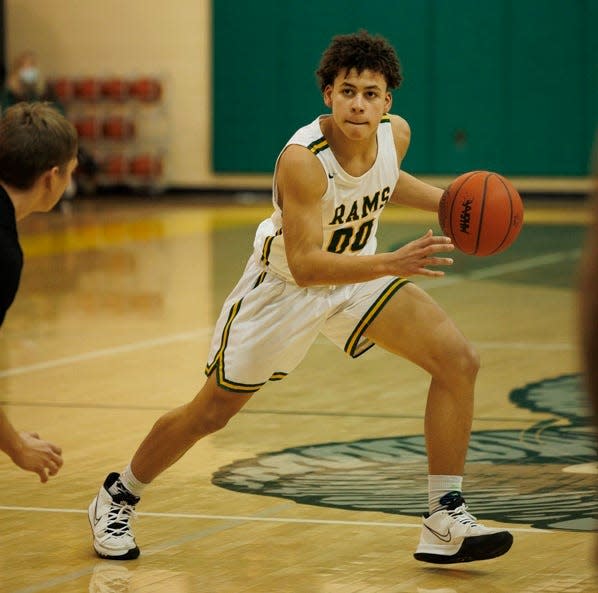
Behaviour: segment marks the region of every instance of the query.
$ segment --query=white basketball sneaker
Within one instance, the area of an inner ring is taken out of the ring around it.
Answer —
[[[466,562],[495,558],[504,554],[509,550],[513,542],[513,536],[506,529],[494,529],[488,528],[477,522],[475,517],[468,512],[464,500],[459,492],[450,492],[441,498],[440,502],[443,508],[430,515],[424,515],[421,535],[419,544],[414,555],[417,560],[439,564]]]
[[[129,524],[131,519],[135,517],[134,509],[139,499],[127,491],[121,491],[113,495],[107,490],[117,481],[119,473],[111,473],[107,477],[103,485],[89,507],[88,515],[93,537],[93,547],[98,556],[102,558],[118,560],[128,560],[137,558],[140,552]]]

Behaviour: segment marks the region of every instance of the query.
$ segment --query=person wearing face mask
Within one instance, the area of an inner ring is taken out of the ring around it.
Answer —
[[[54,109],[66,117],[66,110],[64,106],[58,99],[46,83],[39,66],[37,56],[33,51],[27,50],[18,55],[13,62],[6,82],[0,93],[0,111],[3,112],[10,107],[20,102],[41,102],[50,103]],[[80,163],[79,172],[92,177],[97,172],[98,166],[92,155],[80,146],[79,149],[78,159]],[[67,187],[63,197],[71,199],[77,194],[77,183],[73,177]],[[60,207],[65,204],[61,200]]]
[[[55,97],[51,96],[47,88],[40,70],[36,54],[31,51],[25,51],[16,57],[13,63],[5,85],[0,96],[0,106],[2,111],[15,104],[22,101],[47,101],[52,103],[57,110],[64,114],[64,108]]]

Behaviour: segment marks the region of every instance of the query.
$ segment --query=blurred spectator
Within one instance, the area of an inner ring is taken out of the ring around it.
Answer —
[[[38,101],[51,103],[62,115],[66,115],[65,107],[53,93],[43,77],[35,52],[28,50],[18,55],[12,63],[6,82],[0,93],[0,107],[2,112],[11,106],[22,101],[29,102],[34,102]],[[84,149],[79,146],[77,177],[87,180],[96,176],[99,167],[92,155]],[[71,200],[77,193],[77,183],[73,177],[63,197]]]
[[[35,101],[47,101],[52,103],[60,112],[64,114],[64,108],[55,97],[51,96],[49,92],[40,70],[36,54],[31,51],[25,51],[18,56],[14,61],[9,71],[7,80],[5,85],[1,92],[0,99],[0,104],[3,111],[7,108],[19,102],[24,101],[30,102]]]

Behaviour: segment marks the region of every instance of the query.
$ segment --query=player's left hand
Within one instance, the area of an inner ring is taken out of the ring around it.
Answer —
[[[449,266],[453,264],[453,259],[446,257],[437,257],[435,253],[451,252],[455,248],[450,238],[442,235],[434,235],[432,230],[428,230],[423,236],[404,245],[391,254],[392,258],[391,263],[394,275],[404,277],[408,277],[414,275],[419,275],[431,277],[436,277],[443,276],[444,272],[440,270],[429,269],[429,266]]]

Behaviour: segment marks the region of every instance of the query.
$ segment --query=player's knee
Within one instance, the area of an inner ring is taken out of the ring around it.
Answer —
[[[215,409],[213,410],[209,410],[205,415],[202,421],[203,429],[208,434],[214,433],[222,429],[226,426],[233,415],[228,413],[224,410],[220,409]]]
[[[196,440],[208,435],[216,432],[224,428],[232,416],[214,407],[205,408],[199,412],[195,410],[188,416],[186,421],[187,431],[190,435],[194,436]]]
[[[218,431],[225,427],[233,416],[239,411],[248,398],[241,396],[237,397],[233,394],[224,391],[209,382],[193,401],[188,406],[188,417],[190,420],[191,430],[198,438]]]
[[[480,358],[478,353],[472,345],[465,341],[458,349],[456,354],[452,361],[453,367],[461,379],[468,382],[474,382],[478,373],[480,366]]]
[[[467,375],[474,379],[475,379],[477,375],[480,368],[480,356],[476,349],[470,344],[466,343],[463,350],[463,363],[465,367]]]
[[[441,379],[452,384],[459,383],[463,384],[462,388],[474,383],[480,367],[480,358],[478,353],[474,347],[464,340],[456,344],[451,348],[445,348],[442,367],[439,374]]]

